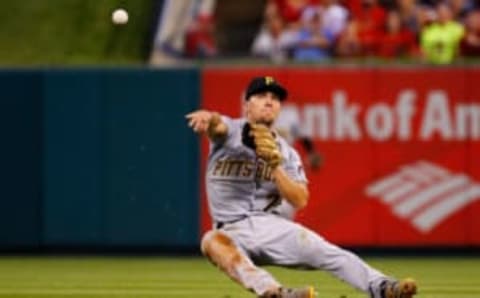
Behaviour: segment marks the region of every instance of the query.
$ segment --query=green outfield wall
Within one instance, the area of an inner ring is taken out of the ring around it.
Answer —
[[[0,152],[2,187],[0,191],[0,249],[28,249],[65,247],[88,248],[105,248],[154,247],[177,248],[195,247],[198,242],[199,218],[198,205],[199,180],[198,176],[199,158],[197,138],[185,124],[184,115],[199,106],[199,74],[197,69],[167,70],[127,69],[0,71],[2,144]]]

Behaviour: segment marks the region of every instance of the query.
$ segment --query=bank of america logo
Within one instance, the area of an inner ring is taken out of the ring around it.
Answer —
[[[371,197],[375,197],[390,207],[393,213],[400,218],[409,220],[414,227],[423,233],[427,233],[433,229],[443,221],[469,204],[480,198],[480,185],[469,177],[462,173],[453,173],[446,169],[435,164],[425,161],[417,161],[415,163],[403,166],[399,170],[368,185],[366,189],[366,194]]]

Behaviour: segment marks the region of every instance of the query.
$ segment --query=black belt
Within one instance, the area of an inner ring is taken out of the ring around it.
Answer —
[[[220,229],[224,227],[225,225],[234,223],[242,220],[248,217],[246,216],[242,217],[241,218],[230,221],[222,222],[216,222],[215,225],[215,229]]]

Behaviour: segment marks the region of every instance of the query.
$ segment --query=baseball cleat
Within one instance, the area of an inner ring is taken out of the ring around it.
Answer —
[[[307,287],[299,288],[281,288],[279,298],[315,298],[316,294],[313,286],[305,286]]]
[[[308,287],[298,288],[280,288],[274,291],[270,292],[270,291],[259,297],[262,298],[315,298],[317,295],[314,289],[314,287],[310,286],[306,286]]]
[[[396,281],[386,280],[381,286],[381,298],[412,298],[417,292],[417,284],[412,278],[407,278],[400,281]]]

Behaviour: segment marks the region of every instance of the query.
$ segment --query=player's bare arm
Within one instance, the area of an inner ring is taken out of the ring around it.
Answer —
[[[211,139],[216,139],[224,137],[228,133],[228,129],[227,125],[223,122],[219,113],[213,111],[203,110],[198,110],[184,116],[189,120],[189,125],[195,132],[200,133],[206,134]]]
[[[289,177],[285,171],[280,165],[282,162],[283,158],[276,142],[275,137],[270,128],[262,124],[249,124],[246,126],[247,132],[243,134],[247,134],[252,137],[252,142],[244,135],[244,143],[251,147],[250,143],[254,143],[253,149],[254,148],[258,157],[265,161],[272,170],[272,175],[281,195],[292,204],[295,208],[299,209],[306,206],[309,196],[307,187],[304,183],[298,182]]]
[[[275,182],[282,197],[286,199],[293,206],[298,209],[300,209],[306,206],[308,201],[309,195],[308,189],[305,183],[295,181],[289,177],[283,168],[278,165],[272,172],[273,177]]]

